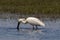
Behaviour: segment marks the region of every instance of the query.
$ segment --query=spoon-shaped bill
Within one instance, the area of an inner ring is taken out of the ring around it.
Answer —
[[[19,30],[19,26],[20,22],[18,22],[17,27],[18,31]]]

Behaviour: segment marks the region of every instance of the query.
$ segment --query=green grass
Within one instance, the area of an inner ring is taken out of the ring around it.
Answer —
[[[8,12],[19,13],[25,13],[29,14],[30,12],[30,14],[34,13],[45,14],[60,14],[60,0],[0,0],[0,11],[4,12]]]

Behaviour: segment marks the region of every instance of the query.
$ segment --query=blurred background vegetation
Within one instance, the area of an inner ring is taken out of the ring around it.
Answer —
[[[0,12],[6,12],[17,13],[21,13],[26,14],[24,13],[29,14],[54,14],[52,15],[57,14],[59,15],[60,13],[60,0],[0,0]]]

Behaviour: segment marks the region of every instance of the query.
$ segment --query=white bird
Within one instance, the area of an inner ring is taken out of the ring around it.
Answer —
[[[28,23],[32,25],[34,30],[34,26],[35,24],[37,30],[37,26],[41,26],[45,27],[45,25],[42,21],[37,18],[33,17],[29,17],[25,19],[25,18],[18,19],[18,23],[17,28],[19,31],[19,25],[21,22],[25,24]]]

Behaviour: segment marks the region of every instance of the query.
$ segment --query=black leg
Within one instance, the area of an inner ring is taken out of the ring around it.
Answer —
[[[36,26],[36,31],[38,28],[36,24]]]
[[[34,25],[32,25],[33,27],[33,31],[34,29]]]
[[[34,31],[34,27],[33,25],[33,29]]]

